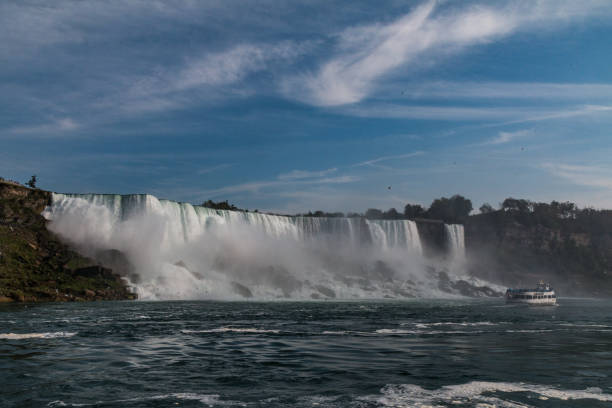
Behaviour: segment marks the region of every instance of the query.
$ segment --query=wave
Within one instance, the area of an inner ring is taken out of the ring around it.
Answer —
[[[71,337],[77,334],[76,332],[47,332],[43,333],[0,333],[0,339],[11,340],[16,340],[36,338],[40,338],[47,339],[54,338]]]
[[[603,393],[601,389],[595,387],[582,390],[569,390],[543,385],[518,383],[475,381],[468,383],[444,386],[436,389],[426,389],[414,384],[387,385],[381,389],[380,394],[355,397],[352,406],[372,405],[385,407],[442,406],[466,406],[520,408],[534,407],[526,402],[518,402],[516,396],[509,398],[504,394],[513,393],[521,393],[532,400],[534,393],[538,400],[559,400],[563,401],[590,400],[605,402],[612,402],[612,394]],[[256,403],[248,403],[240,401],[224,400],[217,394],[173,393],[117,400],[101,401],[86,404],[65,402],[60,400],[49,402],[47,407],[77,407],[116,404],[144,403],[155,401],[190,401],[197,401],[207,406],[265,406],[269,405],[282,406],[319,406],[338,407],[346,405],[346,399],[340,396],[330,396],[312,395],[300,397],[293,401],[280,397],[267,398]]]
[[[519,393],[536,394],[540,400],[552,399],[563,400],[583,400],[588,399],[606,402],[612,402],[612,394],[603,393],[600,388],[588,388],[584,390],[566,390],[544,385],[518,383],[474,381],[469,383],[444,386],[437,389],[426,389],[414,384],[387,385],[381,389],[381,395],[361,397],[360,400],[373,402],[383,406],[436,406],[440,404],[469,405],[489,404],[493,406],[513,408],[530,406],[524,404],[505,399],[503,393]]]
[[[52,401],[47,404],[48,407],[75,407],[98,406],[100,405],[134,403],[150,401],[171,400],[197,401],[206,406],[245,406],[248,404],[236,401],[221,400],[219,395],[215,394],[178,393],[171,393],[158,395],[106,401],[98,401],[94,403],[72,403],[59,400]]]

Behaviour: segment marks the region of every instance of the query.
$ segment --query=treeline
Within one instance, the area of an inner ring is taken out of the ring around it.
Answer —
[[[592,208],[579,208],[575,203],[553,201],[549,203],[531,201],[526,199],[518,199],[510,197],[506,199],[496,208],[486,202],[479,209],[481,215],[491,214],[497,222],[517,222],[525,226],[532,226],[539,225],[568,232],[599,232],[612,231],[612,210],[596,210]],[[465,223],[473,209],[471,200],[460,195],[454,195],[450,198],[443,197],[433,200],[429,207],[425,208],[418,204],[407,203],[401,212],[394,208],[384,210],[373,208],[368,209],[363,213],[352,212],[346,213],[340,212],[310,211],[306,213],[296,214],[294,216],[335,218],[342,217],[361,217],[369,219],[400,220],[406,219],[410,220],[421,219],[440,220],[446,223]],[[240,209],[226,200],[217,202],[208,200],[201,204],[206,207],[221,210],[244,211],[248,213],[249,209]]]
[[[459,195],[455,195],[449,198],[444,197],[435,199],[427,209],[418,204],[413,204],[409,203],[404,206],[403,213],[394,208],[385,211],[373,208],[367,209],[365,213],[348,213],[345,217],[364,217],[368,219],[376,219],[397,220],[408,219],[412,220],[417,219],[428,219],[441,220],[447,223],[463,223],[467,218],[473,209],[471,200]],[[296,216],[317,217],[344,217],[345,213],[339,212],[329,213],[321,211],[303,213]]]
[[[201,204],[201,206],[213,209],[221,210],[242,211],[248,212],[250,210],[246,209],[243,209],[239,208],[234,205],[229,203],[228,200],[215,202],[209,199]],[[258,213],[258,210],[253,211]]]
[[[464,223],[472,210],[472,202],[468,199],[460,195],[455,195],[449,198],[443,197],[434,200],[427,210],[418,204],[406,204],[402,213],[394,208],[385,211],[373,208],[368,209],[363,213],[350,212],[346,214],[342,212],[325,212],[320,210],[299,214],[294,216],[335,218],[342,217],[363,217],[369,219],[384,219],[388,220],[417,219],[430,219],[441,220],[447,223]],[[230,203],[226,200],[217,202],[208,200],[200,204],[205,207],[220,210],[243,211],[248,212],[248,209],[242,209]]]
[[[598,210],[591,208],[580,208],[574,203],[568,201],[564,202],[552,201],[550,203],[536,202],[524,199],[507,198],[499,205],[499,209],[495,209],[490,205],[485,203],[480,208],[481,214],[492,214],[498,221],[513,222],[529,227],[538,225],[553,229],[558,229],[563,232],[582,233],[604,233],[612,231],[612,210]]]

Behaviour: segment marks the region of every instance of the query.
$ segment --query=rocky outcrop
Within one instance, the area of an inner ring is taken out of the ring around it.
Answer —
[[[50,193],[42,190],[26,188],[15,183],[0,181],[0,302],[13,301],[65,301],[134,299],[135,295],[130,292],[121,278],[111,270],[97,265],[96,262],[82,256],[68,247],[46,228],[46,221],[40,214],[49,203],[51,198]],[[115,258],[120,257],[114,253]]]
[[[465,225],[465,238],[469,272],[473,275],[509,286],[532,286],[541,279],[549,281],[563,296],[612,296],[612,233],[605,230],[579,231],[576,220],[559,220],[557,224],[552,226],[536,222],[520,222],[520,218],[503,210],[469,217]]]
[[[422,219],[415,219],[418,229],[421,242],[423,249],[424,255],[430,257],[437,257],[445,255],[448,251],[447,244],[447,239],[445,233],[444,222],[440,220]]]

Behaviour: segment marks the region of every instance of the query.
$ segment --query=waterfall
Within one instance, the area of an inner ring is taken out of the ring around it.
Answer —
[[[256,298],[343,298],[420,296],[429,290],[423,270],[422,247],[416,223],[408,220],[366,220],[362,218],[329,218],[282,216],[250,212],[218,210],[157,198],[151,195],[53,194],[52,203],[42,214],[50,221],[49,228],[89,256],[95,258],[105,251],[118,250],[125,254],[135,272],[128,277],[140,297],[145,299]],[[447,228],[454,253],[463,247],[462,226],[452,225]]]
[[[464,226],[460,224],[445,224],[445,232],[447,239],[447,244],[450,253],[453,260],[463,260],[465,256]]]
[[[404,248],[416,251],[417,253],[422,254],[422,247],[417,227],[415,222],[410,220],[365,220],[377,245],[382,249],[397,248]]]

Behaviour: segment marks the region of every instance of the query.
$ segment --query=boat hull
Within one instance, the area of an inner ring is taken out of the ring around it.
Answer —
[[[556,305],[556,298],[552,299],[506,299],[506,303],[509,304],[524,304],[536,306],[552,306]]]
[[[539,285],[539,287],[535,289],[509,289],[506,293],[506,303],[524,304],[538,306],[551,306],[556,304],[557,299],[555,291],[548,285]]]

